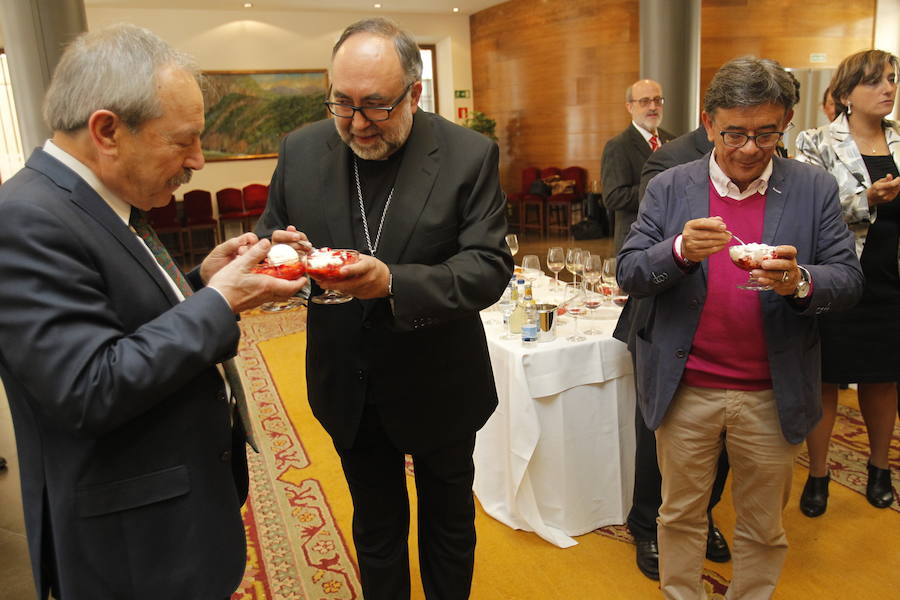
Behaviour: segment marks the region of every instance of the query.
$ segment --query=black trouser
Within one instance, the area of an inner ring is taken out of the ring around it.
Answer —
[[[392,444],[381,425],[376,405],[367,404],[357,438],[352,449],[337,448],[353,501],[353,537],[360,569],[364,599],[369,600],[401,600],[410,598],[410,582],[408,548],[409,514],[404,453]],[[469,597],[474,563],[475,543],[475,509],[472,487],[474,476],[473,452],[475,440],[474,433],[461,442],[429,452],[413,454],[418,512],[418,535],[420,570],[426,598],[430,600],[463,600]]]
[[[656,450],[656,440],[654,432],[648,429],[641,414],[640,409],[636,407],[636,442],[633,505],[627,519],[628,528],[636,540],[655,540],[657,536],[657,517],[662,500],[661,495],[661,476],[658,465]],[[717,472],[713,485],[708,510],[711,511],[721,498],[729,468],[727,453],[723,445],[717,466]]]

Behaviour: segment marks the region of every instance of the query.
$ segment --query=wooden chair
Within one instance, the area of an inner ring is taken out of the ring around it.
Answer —
[[[575,180],[575,190],[571,193],[552,194],[547,200],[547,227],[548,231],[556,231],[569,234],[572,226],[575,222],[575,213],[579,214],[579,219],[583,217],[583,205],[585,196],[587,173],[585,168],[574,166],[562,170],[559,177],[563,180]]]
[[[521,228],[524,232],[530,229],[536,229],[543,235],[546,231],[546,206],[547,198],[543,196],[535,194],[528,194],[523,201],[523,206]],[[540,170],[539,176],[541,180],[555,175],[560,175],[560,170],[556,167],[549,167]],[[532,222],[528,221],[529,213],[529,209],[533,209],[536,219]]]
[[[218,219],[220,234],[220,239],[226,239],[226,223],[238,223],[243,233],[247,215],[243,205],[243,198],[241,190],[236,188],[224,188],[216,192],[216,199],[218,210]]]
[[[509,223],[511,224],[515,223],[517,228],[520,233],[524,232],[524,200],[529,195],[532,182],[540,177],[540,171],[535,167],[526,167],[521,174],[521,191],[512,193],[507,196],[507,204],[510,216]]]
[[[187,249],[191,262],[196,265],[195,255],[204,256],[220,242],[218,221],[213,217],[212,202],[212,196],[209,191],[197,189],[184,193],[183,205],[185,220],[185,228],[187,235]],[[208,231],[203,244],[203,238],[196,239],[194,233],[198,231]]]
[[[245,229],[248,231],[253,231],[256,222],[265,209],[268,196],[268,185],[258,183],[246,185],[242,190],[244,210],[247,214],[245,221]]]
[[[178,215],[178,210],[174,195],[172,195],[168,204],[163,207],[153,208],[148,212],[148,221],[159,237],[175,262],[180,265],[185,257],[185,249],[183,237],[184,229]],[[174,235],[174,243],[167,243],[168,239]]]

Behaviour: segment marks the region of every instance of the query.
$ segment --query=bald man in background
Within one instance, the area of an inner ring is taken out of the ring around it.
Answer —
[[[603,152],[601,164],[601,176],[603,191],[603,202],[606,208],[615,212],[614,239],[616,252],[622,247],[623,241],[636,217],[640,201],[639,190],[642,168],[648,157],[664,143],[675,137],[659,127],[662,121],[664,100],[662,88],[657,81],[645,79],[636,82],[627,88],[625,106],[632,118],[631,124],[621,133],[607,142]]]

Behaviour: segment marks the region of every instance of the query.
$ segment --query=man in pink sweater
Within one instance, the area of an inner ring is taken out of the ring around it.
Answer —
[[[792,116],[797,93],[791,76],[775,61],[746,57],[727,62],[711,80],[704,102],[703,123],[714,149],[702,159],[664,171],[649,183],[636,223],[619,254],[618,282],[631,296],[652,298],[652,315],[636,334],[635,347],[640,408],[648,427],[656,432],[663,500],[658,519],[661,591],[666,599],[705,599],[701,579],[707,532],[707,505],[718,456],[724,443],[731,461],[737,522],[733,542],[734,573],[727,598],[768,599],[773,593],[788,549],[781,514],[789,495],[793,464],[799,445],[821,416],[819,397],[820,364],[816,314],[849,307],[859,299],[863,278],[848,229],[841,219],[836,182],[827,172],[773,155]],[[728,249],[740,240],[771,245],[775,251],[750,273],[762,291],[746,290],[747,273],[733,265]]]

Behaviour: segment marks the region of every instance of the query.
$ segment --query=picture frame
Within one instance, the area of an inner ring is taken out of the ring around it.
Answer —
[[[277,157],[280,141],[286,134],[306,124],[326,118],[328,114],[323,103],[328,92],[327,69],[302,70],[204,71],[203,92],[206,124],[201,140],[205,161],[220,161],[269,158]]]

